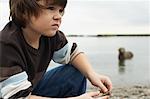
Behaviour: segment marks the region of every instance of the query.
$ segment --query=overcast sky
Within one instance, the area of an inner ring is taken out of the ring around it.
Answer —
[[[114,33],[120,34],[129,33],[150,33],[150,0],[68,0],[68,3],[66,9],[65,14],[63,17],[62,26],[61,24],[60,30],[61,30],[67,34],[87,34],[91,35],[95,34]],[[8,4],[3,2],[8,2],[8,0],[1,0],[0,9],[1,17],[2,21],[0,24],[0,30],[8,20],[9,11],[7,5]]]

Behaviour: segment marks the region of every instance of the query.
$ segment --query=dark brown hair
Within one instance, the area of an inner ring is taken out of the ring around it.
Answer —
[[[50,5],[58,5],[63,7],[64,8],[66,7],[67,1],[68,0],[43,0],[44,1],[45,6],[44,4],[44,6],[39,4],[39,3],[37,2],[42,1],[42,0],[11,0],[9,1],[10,9],[10,18],[12,18],[12,22],[13,21],[18,25],[21,27],[25,27],[27,23],[28,22],[29,22],[31,16],[33,16],[38,17],[42,10],[41,9],[45,7],[43,6],[48,7]]]

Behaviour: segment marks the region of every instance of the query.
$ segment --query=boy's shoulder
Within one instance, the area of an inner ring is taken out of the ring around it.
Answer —
[[[14,24],[16,23],[14,23],[11,21],[8,23],[7,24],[0,32],[0,42],[8,43],[12,43],[10,42],[15,41],[18,36],[19,32],[18,34],[19,30],[18,27]]]

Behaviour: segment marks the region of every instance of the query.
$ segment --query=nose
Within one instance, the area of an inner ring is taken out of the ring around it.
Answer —
[[[53,19],[56,20],[60,20],[62,18],[62,14],[58,12],[54,14]]]

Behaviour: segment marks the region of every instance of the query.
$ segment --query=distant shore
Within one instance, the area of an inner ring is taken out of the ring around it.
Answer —
[[[150,99],[150,84],[149,86],[135,85],[136,86],[132,86],[120,87],[114,87],[112,91],[112,97],[111,95],[110,99]],[[90,87],[88,89],[89,91],[93,91],[97,89]]]
[[[68,37],[105,37],[118,36],[150,36],[150,33],[146,34],[105,34],[91,35],[65,35]]]

